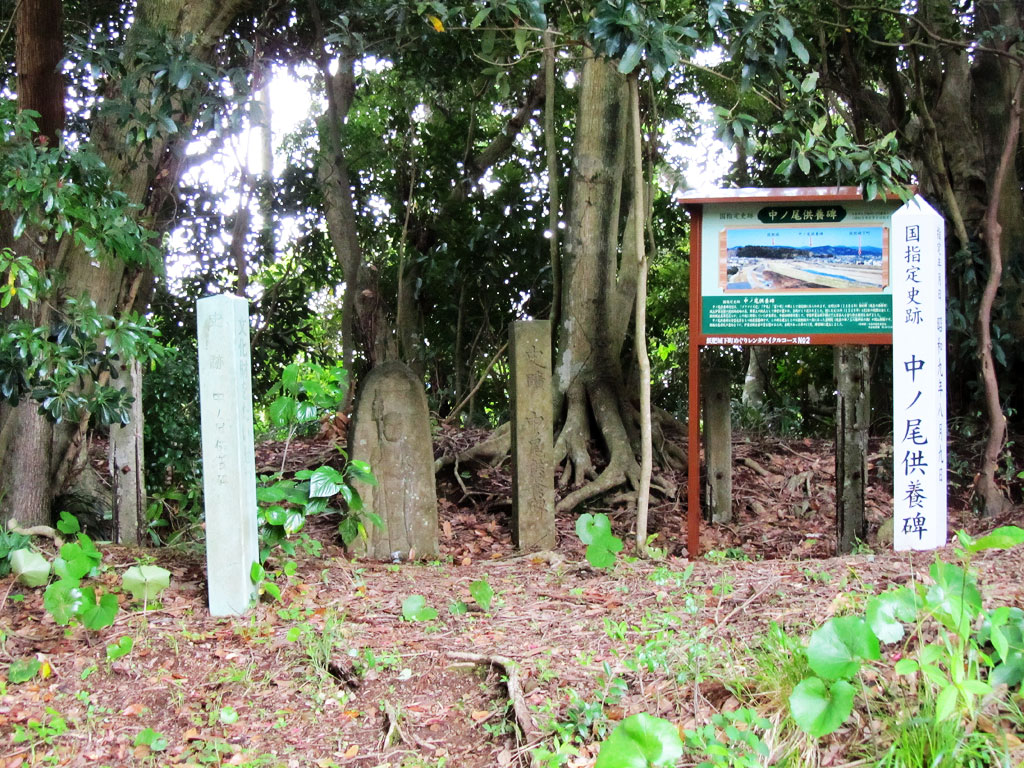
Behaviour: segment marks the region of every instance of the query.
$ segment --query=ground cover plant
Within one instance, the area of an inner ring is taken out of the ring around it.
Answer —
[[[653,520],[658,537],[638,559],[629,545],[590,562],[573,518],[559,518],[559,551],[544,557],[516,557],[503,513],[459,500],[461,488],[454,482],[442,499],[442,554],[435,562],[400,565],[350,561],[342,550],[335,516],[311,516],[304,531],[322,549],[269,556],[266,569],[277,588],[241,620],[212,619],[206,614],[203,555],[200,550],[157,550],[142,564],[134,550],[102,545],[99,571],[86,579],[119,604],[114,624],[94,630],[77,618],[62,626],[45,610],[44,587],[22,585],[12,573],[1,580],[0,647],[0,765],[486,766],[809,765],[922,765],[1015,765],[1023,756],[1020,683],[1000,687],[996,667],[1009,683],[1019,658],[1019,621],[1024,585],[1007,575],[1024,572],[1024,547],[985,549],[994,539],[976,535],[938,553],[896,554],[879,545],[845,558],[766,560],[758,549],[711,535],[706,556],[692,564],[666,546],[674,519],[661,507]],[[854,688],[850,712],[836,718],[834,695],[824,707],[835,728],[810,727],[794,698],[812,677],[830,687],[845,680]],[[880,640],[899,618],[906,632],[897,645],[880,643],[879,659],[863,663],[846,631],[851,625],[881,627]],[[167,568],[171,584],[156,595],[130,595],[128,575],[154,565]],[[594,511],[582,526],[628,541],[627,514]],[[908,660],[934,665],[957,692],[952,713],[940,711],[937,674],[907,668]],[[818,645],[830,660],[843,648],[861,666],[846,675],[822,676]],[[960,594],[976,615],[966,636],[947,609]],[[906,588],[921,596],[913,622],[887,595],[903,600]],[[806,541],[818,542],[820,521],[802,519]],[[37,538],[39,552],[49,561],[60,549]],[[744,522],[768,530],[771,521],[752,517]],[[964,676],[956,679],[951,659],[962,659]],[[839,629],[826,644],[819,634],[829,626]]]

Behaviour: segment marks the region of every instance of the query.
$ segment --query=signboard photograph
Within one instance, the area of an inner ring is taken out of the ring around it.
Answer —
[[[888,283],[888,231],[886,227],[812,226],[791,226],[726,228],[722,234],[723,243],[719,255],[721,287],[728,291],[777,292],[846,291],[882,291]]]

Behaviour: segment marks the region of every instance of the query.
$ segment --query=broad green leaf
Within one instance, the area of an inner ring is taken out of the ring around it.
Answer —
[[[896,662],[894,666],[894,672],[899,675],[909,675],[919,670],[919,664],[915,659],[903,658]]]
[[[298,386],[299,366],[296,364],[290,364],[283,368],[281,382],[282,390],[292,396],[298,394]]]
[[[486,579],[481,579],[471,583],[469,587],[470,595],[483,611],[488,612],[490,611],[493,595],[493,591]]]
[[[812,634],[806,650],[809,665],[814,672],[825,679],[832,680],[850,677],[856,673],[860,666],[862,659],[874,660],[880,657],[878,639],[862,618],[854,616],[832,618]]]
[[[152,564],[142,566],[134,566],[126,571],[122,578],[122,586],[131,593],[134,600],[139,601],[146,601],[155,599],[159,594],[169,586],[171,573],[166,569]]]
[[[81,527],[77,517],[66,511],[61,511],[59,520],[56,526],[60,532],[68,536],[74,535],[81,532]]]
[[[585,513],[578,518],[576,525],[576,531],[581,541],[585,544],[590,544],[600,539],[611,535],[611,526],[607,515],[600,513],[595,514]]]
[[[85,602],[81,588],[77,580],[62,579],[50,584],[44,594],[44,606],[58,624],[64,626],[83,609]]]
[[[41,663],[38,659],[32,658],[26,659],[15,659],[10,664],[7,673],[7,679],[10,684],[18,684],[26,682],[34,678],[40,670]]]
[[[134,746],[147,746],[151,751],[156,752],[165,750],[168,746],[168,741],[164,735],[148,727],[139,732],[134,741]]]
[[[468,606],[465,602],[460,600],[461,601],[455,601],[449,604],[449,610],[452,615],[462,615],[468,613]]]
[[[991,672],[989,678],[990,684],[994,686],[1005,685],[1012,689],[1020,685],[1024,679],[1024,652],[1011,652],[1003,663],[998,664]]]
[[[222,706],[219,712],[218,718],[222,724],[231,725],[237,722],[239,718],[239,716],[235,708],[231,706]]]
[[[832,733],[844,723],[852,711],[855,687],[845,680],[836,680],[829,688],[820,678],[812,677],[804,680],[795,687],[789,699],[790,710],[795,722],[805,732],[816,738]]]
[[[85,598],[84,607],[80,614],[81,621],[86,628],[96,630],[104,628],[113,624],[118,608],[118,603],[115,595],[108,593],[102,594],[97,602],[93,588],[83,588],[82,593]]]
[[[618,70],[621,74],[630,74],[636,68],[640,61],[644,49],[642,43],[638,42],[633,42],[628,46],[619,63]]]
[[[430,621],[437,618],[438,614],[437,610],[427,605],[426,600],[422,595],[411,595],[404,600],[402,604],[402,612],[403,618],[407,621]]]
[[[592,567],[597,568],[609,568],[615,565],[616,558],[613,550],[608,547],[606,540],[588,545],[586,551],[586,558]],[[621,550],[621,541],[619,547]]]
[[[966,636],[974,619],[981,610],[981,595],[974,576],[959,566],[951,563],[935,562],[930,566],[930,575],[935,583],[927,590],[925,598],[927,606],[943,625],[956,632],[962,637]]]
[[[321,466],[313,472],[309,480],[310,487],[309,492],[310,497],[331,497],[339,493],[340,489],[345,485],[345,479],[341,472],[329,466]]]
[[[969,552],[976,552],[991,549],[1008,549],[1024,542],[1024,529],[1016,526],[1004,526],[998,528],[974,541],[965,547]]]
[[[486,6],[477,13],[472,20],[470,26],[471,29],[475,29],[479,27],[491,12],[492,8],[491,6]]]
[[[595,768],[644,768],[673,765],[683,756],[683,743],[677,727],[669,721],[640,712],[624,719],[601,746]]]
[[[45,585],[48,581],[50,576],[50,563],[39,553],[27,548],[23,548],[14,551],[9,556],[10,568],[18,582],[29,587],[36,587]]]
[[[914,593],[906,587],[887,592],[869,599],[866,609],[866,619],[871,629],[880,641],[886,643],[898,642],[904,635],[903,622],[915,621],[917,613]]]
[[[282,396],[275,399],[271,404],[268,413],[272,424],[277,427],[286,427],[296,421],[297,403],[292,397]]]
[[[266,572],[262,564],[255,560],[250,567],[250,581],[255,584],[263,581],[266,577]]]
[[[807,64],[809,61],[809,53],[803,43],[796,37],[789,38],[790,47],[792,51],[803,64]]]
[[[121,658],[129,654],[132,650],[134,645],[134,641],[132,637],[127,635],[121,637],[117,642],[106,645],[106,657],[108,661],[113,661]]]

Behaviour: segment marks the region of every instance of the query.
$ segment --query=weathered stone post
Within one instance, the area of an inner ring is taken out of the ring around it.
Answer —
[[[251,565],[259,559],[256,498],[248,301],[240,297],[221,295],[198,300],[197,312],[204,497],[206,525],[208,594],[211,614],[218,616],[242,615],[257,595],[250,577]]]
[[[512,427],[513,540],[522,551],[553,549],[556,544],[554,505],[554,471],[552,455],[552,419],[550,322],[545,320],[515,322],[510,332]]]
[[[423,382],[404,363],[393,361],[376,366],[364,379],[358,396],[350,441],[350,459],[368,462],[377,482],[376,487],[357,481],[353,482],[367,509],[380,517],[386,526],[382,529],[366,524],[367,540],[358,539],[349,546],[353,554],[377,560],[402,561],[436,556],[438,549],[438,519],[428,407]]]

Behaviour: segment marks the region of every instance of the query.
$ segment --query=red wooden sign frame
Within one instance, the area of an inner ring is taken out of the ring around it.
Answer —
[[[783,205],[805,203],[821,204],[865,201],[859,187],[810,187],[716,190],[713,194],[689,193],[678,198],[690,215],[690,317],[688,427],[687,549],[690,560],[699,557],[700,513],[700,412],[699,353],[702,346],[752,344],[793,345],[790,341],[780,339],[778,334],[748,337],[742,342],[730,339],[709,342],[709,338],[717,338],[704,332],[701,271],[703,239],[704,207],[710,205],[732,205],[752,203]],[[890,333],[821,333],[799,334],[808,344],[819,345],[860,344],[881,345],[893,343]]]

